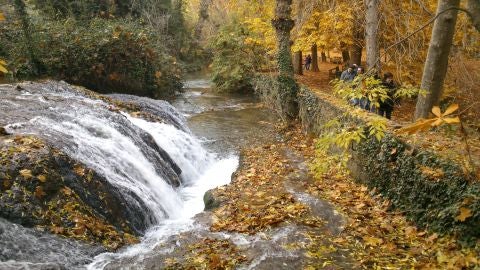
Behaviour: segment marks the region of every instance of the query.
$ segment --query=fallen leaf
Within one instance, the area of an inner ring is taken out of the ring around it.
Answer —
[[[459,209],[460,213],[456,218],[457,221],[463,222],[467,219],[472,216],[472,211],[468,208],[464,207],[462,207]]]
[[[61,188],[61,191],[64,195],[69,196],[72,194],[72,190],[70,188],[66,187],[65,186],[62,190]]]
[[[34,193],[35,196],[40,199],[41,198],[46,195],[46,194],[43,189],[42,186],[37,186]]]
[[[58,234],[62,234],[64,232],[64,228],[62,227],[54,226],[53,225],[50,229],[52,233]]]
[[[46,182],[47,179],[45,175],[41,174],[42,175],[38,175],[37,178],[39,181],[43,183]]]
[[[25,179],[29,179],[33,177],[31,170],[25,169],[21,170],[20,169],[20,173]]]
[[[74,170],[75,173],[80,176],[84,176],[85,174],[85,168],[84,168],[80,165],[75,165]]]
[[[383,241],[382,239],[370,236],[364,236],[363,239],[365,243],[366,244],[373,247],[379,246],[378,245],[383,243]]]

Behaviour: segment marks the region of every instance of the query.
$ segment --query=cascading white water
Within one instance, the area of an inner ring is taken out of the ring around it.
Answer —
[[[173,126],[168,124],[148,122],[142,119],[131,117],[127,114],[124,115],[134,124],[144,130],[149,132],[155,140],[156,143],[169,154],[178,166],[183,170],[181,175],[184,185],[188,185],[194,183],[214,160],[214,156],[206,151],[201,144],[201,142],[190,134]]]
[[[99,254],[87,269],[101,269],[115,258],[144,255],[167,237],[193,227],[193,217],[204,209],[203,196],[206,191],[229,182],[231,175],[238,166],[238,156],[220,157],[208,151],[202,146],[202,142],[191,133],[181,115],[169,103],[134,97],[154,113],[165,119],[164,123],[151,122],[133,117],[126,112],[118,113],[108,103],[92,98],[78,92],[65,83],[50,82],[43,84],[28,85],[29,91],[12,90],[8,88],[0,88],[0,94],[6,97],[0,101],[0,109],[5,112],[9,112],[3,120],[8,132],[16,134],[33,134],[41,137],[74,159],[90,168],[103,177],[118,190],[112,191],[124,195],[123,200],[129,203],[124,210],[132,212],[134,216],[144,220],[143,224],[149,226],[140,244],[129,247],[118,253]],[[180,175],[176,165],[181,169]]]
[[[163,148],[182,169],[182,177],[184,184],[175,193],[181,197],[183,208],[167,219],[162,220],[158,225],[150,229],[143,238],[140,244],[128,247],[122,251],[117,253],[105,253],[100,255],[95,258],[94,262],[86,267],[90,270],[102,269],[109,263],[119,258],[132,257],[137,257],[147,253],[168,237],[190,229],[194,226],[192,217],[204,210],[203,194],[208,190],[229,183],[231,174],[235,171],[238,165],[238,157],[233,156],[222,159],[217,159],[215,155],[205,150],[202,146],[200,141],[189,133],[185,132],[167,124],[149,122],[141,119],[131,117],[127,115],[127,118],[139,127],[149,132],[153,137],[158,145]]]
[[[64,112],[64,119],[73,119],[65,121],[58,122],[48,118],[35,118],[31,123],[48,129],[58,136],[68,137],[71,144],[65,146],[63,150],[70,156],[86,165],[102,175],[115,186],[134,192],[152,212],[156,221],[169,217],[175,217],[182,209],[182,200],[172,186],[168,184],[164,178],[157,174],[155,168],[132,138],[126,135],[107,119],[85,112],[81,116],[76,112]]]

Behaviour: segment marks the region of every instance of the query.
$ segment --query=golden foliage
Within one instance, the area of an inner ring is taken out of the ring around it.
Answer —
[[[7,65],[5,61],[1,59],[0,60],[0,72],[2,73],[6,73],[4,74],[8,73],[8,70],[6,68]]]
[[[427,119],[419,119],[414,123],[398,130],[397,133],[401,134],[403,133],[410,134],[414,134],[419,132],[426,131],[434,127],[438,127],[445,124],[453,124],[460,123],[460,117],[447,117],[459,109],[458,104],[451,104],[445,111],[443,114],[438,106],[434,106],[432,109],[432,112],[435,118]]]

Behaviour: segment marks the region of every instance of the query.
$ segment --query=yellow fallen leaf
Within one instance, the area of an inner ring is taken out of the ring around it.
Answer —
[[[444,116],[450,115],[451,114],[459,109],[459,105],[457,104],[451,104],[446,110],[443,115]]]
[[[365,243],[366,244],[373,247],[378,246],[378,245],[383,243],[383,240],[379,238],[369,236],[365,236],[364,238],[363,236],[363,239]]]
[[[41,174],[42,175],[38,175],[37,178],[39,181],[43,183],[46,182],[46,178],[47,179],[45,175]]]
[[[85,174],[85,168],[84,168],[80,165],[76,165],[74,168],[75,173],[80,176],[84,176]]]
[[[25,169],[21,170],[20,169],[20,173],[25,179],[29,179],[33,177],[31,170]]]
[[[459,209],[460,213],[456,218],[457,221],[463,222],[467,219],[472,216],[472,213],[470,209],[465,207],[462,207]]]
[[[445,118],[443,119],[445,122],[449,124],[460,123],[460,119],[459,117],[456,117],[452,118]]]
[[[62,190],[61,188],[61,191],[64,195],[69,196],[72,194],[72,190],[70,188],[66,187],[65,186]]]
[[[442,116],[441,110],[438,106],[434,106],[432,109],[432,112],[435,116],[440,117]]]
[[[0,72],[4,73],[8,73],[8,71],[4,66],[0,64]]]
[[[37,186],[34,193],[35,196],[40,199],[41,198],[46,195],[46,194],[41,186]]]

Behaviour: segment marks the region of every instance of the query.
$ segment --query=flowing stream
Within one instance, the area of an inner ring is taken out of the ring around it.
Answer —
[[[42,236],[51,240],[38,244],[38,249],[51,250],[43,256],[34,256],[28,253],[20,254],[28,243],[35,241],[35,232],[23,229],[22,235],[27,235],[24,245],[10,245],[6,257],[11,256],[8,261],[0,262],[0,269],[57,269],[49,264],[63,266],[69,269],[102,269],[110,263],[122,258],[142,257],[171,236],[185,231],[192,230],[194,226],[193,217],[204,210],[203,195],[207,190],[229,183],[231,175],[238,166],[238,147],[265,140],[267,133],[272,131],[271,119],[252,97],[211,94],[208,90],[211,84],[206,80],[199,79],[186,82],[186,92],[171,101],[173,106],[166,102],[128,95],[112,95],[113,98],[138,104],[145,110],[162,117],[164,123],[151,122],[122,113],[112,111],[109,104],[73,91],[67,84],[53,82],[37,88],[30,86],[28,91],[21,89],[14,93],[0,87],[0,94],[5,97],[0,101],[0,108],[4,116],[0,126],[5,126],[8,132],[16,134],[35,134],[102,175],[115,187],[114,191],[126,200],[125,211],[141,218],[137,230],[145,232],[139,244],[124,248],[116,253],[103,253],[91,259],[92,250],[82,251],[81,245],[77,247],[53,236]],[[14,235],[9,238],[0,231],[0,241],[7,243],[13,241]],[[60,256],[52,250],[53,242],[59,250],[67,249]]]
[[[272,125],[273,118],[266,110],[259,107],[259,102],[251,96],[240,96],[215,94],[210,91],[210,81],[203,79],[195,79],[185,82],[185,92],[171,101],[172,105],[187,119],[187,124],[192,133],[187,133],[170,125],[150,123],[140,119],[132,119],[133,123],[154,135],[157,144],[168,152],[172,158],[182,169],[188,183],[176,191],[182,199],[183,208],[177,212],[181,215],[171,217],[163,220],[157,225],[148,230],[141,243],[124,249],[116,253],[105,253],[98,256],[86,267],[91,270],[104,268],[112,262],[131,259],[139,263],[135,263],[139,269],[144,268],[141,264],[142,259],[156,252],[170,252],[170,247],[154,251],[154,249],[169,240],[169,237],[188,231],[198,230],[200,225],[195,223],[193,217],[204,210],[203,194],[208,190],[229,183],[232,174],[238,166],[238,152],[239,148],[248,144],[253,144],[267,140],[267,133],[274,133]],[[119,266],[114,265],[108,269],[114,269]],[[185,136],[185,134],[196,134],[193,136]]]

